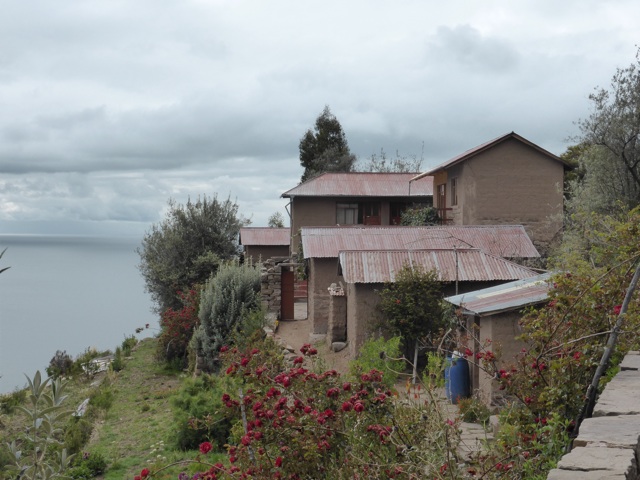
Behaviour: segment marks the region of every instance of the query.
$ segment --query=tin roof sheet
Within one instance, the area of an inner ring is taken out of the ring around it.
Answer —
[[[393,226],[359,226],[309,227],[302,227],[301,232],[302,245],[305,258],[337,258],[340,251],[353,250],[402,250],[413,249],[418,250],[435,249],[476,248],[493,255],[505,258],[535,258],[540,256],[523,227],[519,225],[477,226],[433,226],[415,227]]]
[[[290,228],[251,227],[244,227],[240,229],[240,244],[247,246],[253,246],[286,245],[290,245]]]
[[[433,196],[433,177],[424,177],[419,180],[413,180],[417,173],[389,173],[353,172],[351,173],[324,173],[289,190],[281,195],[285,198],[301,196],[364,197],[370,196],[383,197],[416,197]]]
[[[375,283],[394,282],[397,274],[405,265],[418,266],[427,270],[436,270],[440,280],[445,282],[464,281],[493,281],[523,279],[537,275],[535,272],[525,267],[496,256],[485,253],[477,249],[437,249],[429,250],[358,251],[342,251],[338,254],[343,277],[347,283]]]
[[[549,283],[552,273],[544,273],[530,278],[507,283],[497,286],[445,298],[450,303],[459,307],[463,308],[464,313],[483,316],[501,312],[519,309],[527,306],[545,302],[548,298],[550,287]]]
[[[570,165],[559,157],[513,132],[509,133],[501,136],[470,149],[455,157],[414,177],[415,180],[432,175],[436,172],[447,168],[457,164],[495,146],[496,145],[506,140],[513,138],[527,145],[552,159],[561,163],[569,169]]]

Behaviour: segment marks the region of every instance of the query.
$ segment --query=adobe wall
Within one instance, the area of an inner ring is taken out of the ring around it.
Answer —
[[[344,282],[343,278],[338,275],[338,258],[310,258],[309,263],[308,300],[308,317],[311,321],[312,329],[312,334],[320,335],[327,334],[328,330],[329,312],[329,303],[330,297],[328,288],[334,283]]]
[[[638,459],[640,452],[640,388],[640,352],[628,352],[620,366],[621,371],[607,384],[594,409],[593,417],[583,421],[578,436],[574,441],[572,451],[561,459],[556,468],[549,472],[547,480],[623,479],[632,480],[640,479],[638,468]]]
[[[347,308],[347,336],[349,356],[352,358],[356,357],[361,347],[376,326],[376,323],[381,320],[381,315],[377,308],[380,300],[379,294],[376,290],[382,289],[382,284],[346,284]]]
[[[562,164],[515,140],[508,140],[464,162],[462,170],[458,197],[459,203],[464,199],[464,209],[461,213],[462,225],[474,225],[522,224],[536,246],[544,247],[550,243],[562,227],[562,217],[564,168]],[[453,175],[449,171],[449,183]]]
[[[508,370],[515,361],[516,357],[527,344],[515,338],[522,334],[519,322],[522,316],[520,312],[511,311],[483,317],[476,318],[476,329],[472,328],[474,319],[469,317],[467,328],[471,331],[477,331],[477,344],[472,348],[474,355],[479,352],[487,338],[492,342],[485,348],[495,353],[499,351],[502,360],[496,365],[498,369]],[[492,376],[477,366],[471,365],[472,390],[477,393],[480,399],[488,406],[499,405],[503,403],[504,398]]]
[[[291,207],[292,216],[291,221],[291,232],[292,236],[291,243],[291,255],[297,255],[300,243],[300,228],[310,226],[334,226],[336,223],[336,198],[321,198],[315,197],[311,198],[303,197],[294,197]]]

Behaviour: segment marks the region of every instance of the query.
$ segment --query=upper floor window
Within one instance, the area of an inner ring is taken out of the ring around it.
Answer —
[[[347,225],[358,224],[358,203],[337,203],[336,223],[340,225]]]
[[[458,205],[457,189],[458,189],[457,181],[457,177],[451,179],[451,205],[453,206]]]

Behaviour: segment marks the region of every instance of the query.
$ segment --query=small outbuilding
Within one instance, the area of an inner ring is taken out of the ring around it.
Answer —
[[[476,332],[469,338],[467,347],[473,352],[474,358],[484,348],[486,341],[490,339],[492,351],[500,350],[499,368],[506,367],[514,363],[518,354],[526,345],[523,341],[517,339],[522,333],[519,323],[524,309],[528,307],[546,303],[548,299],[550,273],[545,273],[528,278],[445,298],[446,301],[459,308],[460,314],[466,319],[466,332]],[[471,391],[477,394],[484,403],[490,406],[500,404],[503,398],[492,376],[481,369],[475,362],[471,360],[470,365]]]
[[[243,246],[245,261],[255,263],[265,261],[270,258],[279,257],[289,257],[290,233],[290,228],[252,227],[244,227],[240,229],[240,236],[239,243]]]

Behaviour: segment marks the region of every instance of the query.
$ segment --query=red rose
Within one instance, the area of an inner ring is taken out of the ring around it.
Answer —
[[[210,442],[204,442],[200,444],[199,449],[202,454],[206,454],[214,448]]]
[[[283,461],[282,457],[277,457],[275,462],[275,466],[279,468],[280,467],[281,467]]]

